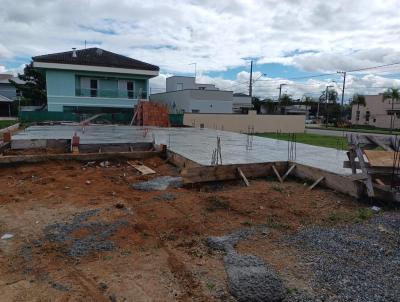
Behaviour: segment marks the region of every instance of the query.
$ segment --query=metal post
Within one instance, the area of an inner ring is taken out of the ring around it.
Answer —
[[[279,90],[278,105],[280,110],[281,110],[280,105],[281,107],[281,95],[282,87],[288,84],[282,83],[284,84],[280,84],[279,86]]]
[[[325,123],[327,129],[328,126],[328,88],[329,86],[326,87],[325,98]]]
[[[251,99],[252,97],[252,74],[253,66],[253,62],[251,59],[250,74],[249,89],[249,95]]]
[[[343,78],[342,93],[341,99],[340,116],[340,120],[343,120],[343,115],[344,107],[343,109],[344,103],[344,93],[345,89],[346,75],[346,71],[337,71],[337,73],[342,74],[343,74]]]

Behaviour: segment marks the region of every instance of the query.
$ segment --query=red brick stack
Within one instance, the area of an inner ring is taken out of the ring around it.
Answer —
[[[142,126],[150,126],[165,127],[169,127],[169,120],[168,109],[166,105],[145,101],[141,101],[137,108],[136,124]]]

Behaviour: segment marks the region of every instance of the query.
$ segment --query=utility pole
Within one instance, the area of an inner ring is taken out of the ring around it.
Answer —
[[[249,95],[252,100],[252,84],[253,86],[252,78],[253,62],[253,60],[251,60],[250,70],[250,74],[249,89]]]
[[[340,119],[343,120],[343,115],[344,107],[343,109],[344,103],[344,93],[345,89],[346,75],[346,71],[339,71],[336,73],[343,74],[343,80],[342,93],[341,100],[340,115]]]
[[[282,83],[284,84],[280,84],[279,86],[279,90],[278,105],[279,107],[282,114],[282,109],[280,108],[281,102],[281,97],[282,87],[288,84]]]
[[[325,107],[325,113],[326,117],[325,118],[325,123],[327,129],[328,126],[328,100],[329,102],[328,89],[331,87],[335,87],[332,85],[328,85],[326,86],[325,97],[325,102],[326,100]]]

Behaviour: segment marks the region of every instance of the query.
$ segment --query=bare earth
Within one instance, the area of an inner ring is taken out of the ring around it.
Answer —
[[[274,180],[251,180],[251,187],[244,187],[241,182],[208,185],[155,192],[144,192],[131,189],[130,184],[150,179],[156,176],[141,176],[125,162],[112,162],[110,167],[90,166],[73,162],[53,162],[42,164],[0,168],[1,189],[0,194],[0,234],[11,233],[14,237],[7,240],[0,240],[0,283],[1,301],[234,301],[227,288],[227,281],[222,259],[223,254],[209,250],[203,241],[207,236],[225,234],[247,226],[264,224],[270,227],[269,234],[260,234],[241,242],[237,247],[239,251],[256,255],[272,264],[290,288],[308,290],[312,276],[304,267],[297,265],[301,260],[295,250],[281,244],[276,239],[310,225],[337,225],[353,223],[361,205],[354,200],[331,191],[317,188],[310,192],[303,183],[290,180],[281,185]],[[178,170],[158,158],[145,160],[146,165],[157,171],[157,175],[178,175]],[[71,254],[71,244],[89,243],[87,251],[81,255]],[[60,225],[69,232],[64,240],[54,240]],[[84,219],[78,220],[79,213],[91,213]],[[91,246],[92,240],[101,246]],[[105,241],[111,246],[102,246]]]

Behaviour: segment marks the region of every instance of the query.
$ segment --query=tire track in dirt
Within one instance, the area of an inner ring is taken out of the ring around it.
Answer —
[[[178,297],[176,297],[177,301],[188,301],[194,299],[197,301],[210,301],[210,297],[206,295],[202,292],[201,284],[195,278],[192,273],[181,260],[177,257],[175,253],[166,246],[164,241],[160,239],[162,234],[154,227],[150,225],[147,222],[143,221],[139,223],[146,229],[153,234],[155,240],[160,249],[164,250],[168,256],[167,261],[168,267],[175,278],[178,282],[184,294]],[[181,209],[177,209],[174,205],[170,205],[170,207],[181,214],[183,218],[187,218],[187,215]],[[149,216],[148,219],[152,219]]]

